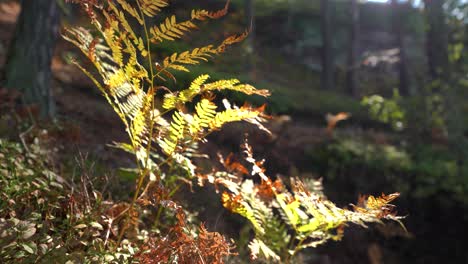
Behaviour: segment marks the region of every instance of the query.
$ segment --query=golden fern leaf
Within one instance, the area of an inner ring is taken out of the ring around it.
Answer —
[[[213,19],[217,19],[222,17],[226,15],[227,13],[230,1],[231,0],[228,0],[225,5],[223,9],[216,11],[212,12],[205,10],[192,10],[191,14],[191,18],[194,20],[205,20],[208,18]]]
[[[244,121],[254,120],[260,117],[263,113],[263,108],[255,109],[248,107],[242,107],[237,109],[227,109],[221,112],[218,112],[214,118],[210,123],[210,129],[216,130],[221,128],[224,124],[232,122],[240,121]]]
[[[173,41],[173,40],[181,38],[185,32],[189,32],[191,29],[195,29],[198,27],[190,20],[179,23],[177,23],[175,14],[172,16],[167,18],[163,23],[158,26],[155,26],[150,29],[150,33],[152,34],[151,42],[155,43],[159,42],[163,42],[165,40],[169,40]]]
[[[148,73],[146,69],[141,65],[138,62],[136,56],[131,56],[128,60],[128,61],[124,68],[125,73],[128,79],[132,80],[132,83],[135,83],[134,87],[140,87],[140,85],[136,85],[137,82],[138,84],[140,79],[148,78]]]
[[[244,33],[240,34],[232,35],[225,39],[217,48],[218,53],[220,53],[224,52],[227,47],[240,42],[247,38],[249,31],[245,31]]]
[[[238,84],[241,82],[237,79],[230,79],[228,80],[221,80],[205,84],[203,88],[205,89],[203,90],[217,90],[228,89],[234,87],[234,85]]]
[[[256,220],[254,211],[248,203],[244,199],[241,194],[237,194],[237,195],[225,192],[222,193],[221,200],[224,207],[232,212],[239,214],[249,220],[253,226],[258,232],[263,233],[263,228],[261,224]]]
[[[124,69],[120,68],[122,69],[118,69],[113,73],[109,74],[108,78],[109,79],[105,80],[104,79],[106,86],[107,84],[111,92],[111,95],[114,96],[116,95],[115,90],[116,89],[122,86],[124,86],[124,84],[128,82]],[[120,96],[123,92],[123,96],[124,96],[130,92],[131,90],[125,91],[127,90],[121,89],[124,91],[118,91],[118,92]],[[132,86],[126,86],[123,88],[128,88]]]
[[[164,95],[163,103],[162,107],[167,110],[171,109],[176,107],[178,100],[178,99],[177,95],[172,93],[167,93],[169,94]]]
[[[179,144],[180,140],[184,138],[184,133],[186,126],[186,122],[184,118],[179,112],[175,112],[172,117],[173,121],[170,124],[168,133],[169,134],[159,141],[162,151],[168,155],[172,155],[176,150],[178,144]]]
[[[139,3],[141,7],[142,12],[147,16],[149,17],[153,17],[165,7],[168,6],[168,0],[137,0]]]
[[[154,96],[154,89],[150,89],[144,98],[143,105],[138,111],[131,123],[131,134],[133,138],[133,141],[137,143],[141,146],[144,138],[144,134],[148,133],[152,122],[151,118],[151,113],[153,104]]]
[[[122,45],[120,39],[116,37],[116,30],[117,30],[118,32],[118,27],[117,25],[117,29],[115,28],[116,26],[111,26],[118,23],[114,20],[110,20],[108,25],[101,32],[104,39],[111,51],[112,61],[113,62],[120,66],[123,66],[123,60]]]
[[[189,88],[189,90],[194,91],[200,91],[201,87],[210,77],[208,74],[203,74],[198,77],[193,81],[192,82]]]
[[[184,90],[179,93],[179,97],[181,101],[187,102],[191,101],[195,95],[200,94],[201,90],[202,92],[202,87],[206,81],[209,77],[209,75],[205,74],[198,77],[193,81],[192,82],[188,89]]]
[[[119,30],[118,32],[122,32],[121,34],[127,35],[128,34],[130,35],[133,40],[138,40],[138,38],[136,34],[133,30],[125,16],[124,12],[117,10],[114,11],[116,17],[120,23],[120,25],[123,29],[123,31]]]
[[[202,99],[196,106],[195,108],[197,117],[198,117],[200,126],[206,128],[210,126],[210,122],[212,121],[216,114],[216,105],[207,99]]]
[[[202,86],[210,76],[205,74],[198,77],[193,81],[192,82],[188,89],[183,90],[181,91],[177,94],[170,93],[165,95],[163,103],[163,108],[166,109],[171,109],[183,104],[191,101],[196,95],[200,94],[201,90],[201,86]]]
[[[200,132],[205,128],[207,128],[210,126],[210,122],[212,121],[216,114],[216,110],[217,106],[212,102],[207,99],[202,99],[195,107],[196,114],[192,117],[189,123],[189,130],[191,134],[196,138]]]
[[[98,71],[102,76],[106,76],[107,72],[114,69],[114,60],[113,56],[109,55],[110,48],[106,46],[101,44],[103,40],[94,38],[89,31],[83,28],[75,28],[73,29],[66,29],[66,33],[67,34],[63,35],[64,39],[70,42],[80,49],[81,52],[87,57],[88,57]],[[116,51],[116,57],[118,57],[118,51]]]
[[[104,10],[103,13],[107,21],[114,30],[115,33],[119,33],[121,37],[120,39],[125,40],[129,34],[136,48],[140,51],[142,56],[145,57],[148,53],[145,47],[145,44],[142,38],[137,36],[137,35],[132,28],[129,23],[125,16],[124,12],[120,11],[115,5],[109,2],[109,6],[114,15],[110,15],[107,11]],[[119,27],[119,24],[123,29],[122,31]],[[126,45],[129,46],[129,42],[127,42]]]
[[[140,25],[143,25],[143,18],[141,17],[140,16],[137,10],[137,9],[132,6],[125,0],[117,0],[117,2],[121,5],[124,10],[138,21]],[[110,3],[108,4],[113,4],[111,3]]]
[[[228,5],[230,4],[228,0],[224,8],[220,10],[214,12],[210,12],[205,10],[192,10],[191,15],[191,19],[177,24],[175,15],[167,18],[163,23],[158,26],[155,26],[150,29],[151,36],[152,34],[151,42],[155,43],[157,42],[161,42],[165,40],[173,40],[181,38],[185,33],[193,29],[198,29],[193,20],[206,20],[207,18],[216,19],[220,18],[227,14]]]
[[[163,66],[158,70],[157,75],[159,75],[167,69],[171,69],[181,71],[190,72],[184,65],[194,65],[198,64],[202,61],[207,61],[211,57],[218,54],[223,53],[227,47],[236,43],[240,42],[246,38],[249,32],[244,32],[243,34],[237,35],[233,35],[227,38],[218,46],[215,49],[213,45],[208,45],[200,48],[196,48],[190,51],[186,51],[179,54],[175,53],[170,56],[163,59]]]
[[[137,114],[139,109],[143,106],[143,102],[145,97],[145,93],[140,86],[140,83],[136,77],[132,79],[127,76],[124,68],[113,68],[112,71],[106,72],[103,77],[105,78],[104,81],[107,86],[106,92],[110,97],[114,99],[114,103],[117,108],[116,111],[121,113],[123,120],[129,119],[133,119]]]
[[[248,95],[252,95],[254,94],[266,97],[270,95],[269,91],[264,89],[260,90],[256,89],[254,86],[246,84],[240,84],[239,85],[240,81],[236,79],[232,79],[228,80],[222,80],[210,83],[205,84],[203,88],[204,91],[213,90],[226,90],[224,89],[231,90],[241,92]]]
[[[163,60],[163,67],[166,69],[171,68],[176,70],[185,71],[189,71],[184,67],[179,64],[184,64],[193,65],[197,64],[201,61],[207,61],[210,56],[217,54],[217,50],[213,48],[213,45],[209,45],[200,48],[196,48],[190,51],[186,51],[179,54],[175,53],[168,57]]]

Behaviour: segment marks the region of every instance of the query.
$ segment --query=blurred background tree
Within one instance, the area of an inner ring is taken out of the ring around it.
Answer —
[[[50,88],[51,84],[51,62],[56,40],[59,32],[60,11],[56,0],[21,0],[21,10],[16,27],[15,34],[10,46],[4,74],[5,82],[5,87],[19,91],[23,102],[27,104],[35,105],[40,113],[41,117],[53,117],[55,114],[55,108]]]

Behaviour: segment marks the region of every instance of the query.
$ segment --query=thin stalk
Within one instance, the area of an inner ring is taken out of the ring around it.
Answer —
[[[146,153],[146,160],[144,164],[145,167],[143,171],[142,171],[141,167],[138,168],[140,172],[135,193],[132,200],[127,212],[127,216],[132,212],[145,178],[149,173],[150,170],[147,168],[150,155],[151,145],[151,138],[149,138]],[[137,0],[138,9],[142,18],[143,22],[143,26],[145,34],[148,54],[147,53],[151,78],[150,79],[150,90],[154,85],[153,81],[154,77],[154,72],[152,64],[152,60],[150,46],[150,42],[149,35],[144,14],[139,0]],[[124,233],[125,233],[128,222],[126,222],[119,235],[117,246],[121,243]],[[151,120],[149,137],[153,135],[154,124],[153,120]],[[135,154],[137,150],[134,142],[133,137],[129,130],[128,132],[130,137],[132,141],[132,145],[134,146]],[[154,100],[152,100],[152,104],[151,109],[154,109]],[[137,159],[137,163],[139,167],[139,163]]]

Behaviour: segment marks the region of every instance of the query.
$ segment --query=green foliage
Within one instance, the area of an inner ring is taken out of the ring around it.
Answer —
[[[377,120],[384,123],[389,124],[396,130],[400,130],[404,129],[406,121],[405,118],[405,112],[401,106],[401,98],[397,90],[395,88],[392,98],[387,99],[382,97],[378,95],[366,96],[362,99],[362,104],[368,107],[369,113],[373,119]]]
[[[109,246],[115,246],[115,239],[109,236],[109,216],[106,212],[107,206],[103,201],[100,193],[96,191],[90,193],[84,192],[81,188],[67,182],[61,177],[50,170],[46,159],[48,152],[37,144],[30,145],[27,150],[18,144],[0,140],[0,183],[1,187],[0,192],[2,198],[0,202],[0,259],[6,263],[15,262],[28,263],[125,263],[129,261],[135,246],[127,241],[113,251],[102,251]]]
[[[468,188],[467,178],[459,176],[468,174],[468,165],[464,163],[460,164],[457,155],[444,147],[413,145],[409,148],[394,145],[378,144],[361,139],[352,139],[346,138],[328,145],[323,145],[307,151],[307,157],[315,164],[315,168],[320,175],[326,175],[328,181],[339,185],[346,181],[348,191],[365,192],[374,191],[381,188],[381,186],[386,186],[385,191],[398,189],[409,199],[434,199],[444,202],[467,204],[468,200],[467,192]],[[351,172],[360,171],[360,177],[352,177]]]

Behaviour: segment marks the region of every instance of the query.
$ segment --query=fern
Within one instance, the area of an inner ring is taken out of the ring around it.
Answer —
[[[240,84],[240,81],[236,79],[222,80],[206,84],[204,83],[209,79],[209,75],[204,74],[196,78],[191,84],[189,88],[181,91],[175,94],[171,93],[166,94],[163,103],[163,108],[169,110],[185,104],[192,101],[195,96],[204,93],[217,90],[217,91],[228,90],[238,91],[244,93],[248,95],[252,95],[254,94],[262,96],[269,96],[270,94],[268,90],[259,90],[250,85],[246,84]]]
[[[168,40],[172,41],[176,39],[181,38],[184,34],[184,33],[192,30],[198,27],[190,20],[179,23],[177,24],[175,14],[165,20],[161,25],[152,27],[150,31],[152,35],[151,41],[154,43],[163,42],[164,40]]]
[[[166,0],[137,0],[137,2],[139,2],[141,6],[141,10],[145,15],[149,17],[153,17],[157,15],[162,9],[163,8],[169,5],[168,2],[170,1]]]
[[[222,203],[227,209],[244,217],[250,222],[255,232],[255,236],[249,245],[253,259],[260,258],[269,261],[280,262],[289,260],[299,251],[309,247],[315,247],[330,240],[340,240],[343,235],[343,226],[352,223],[365,227],[367,223],[380,223],[384,219],[400,222],[401,217],[394,215],[393,206],[389,203],[398,197],[398,193],[376,197],[372,196],[360,198],[358,205],[354,206],[354,210],[342,209],[326,199],[320,191],[309,191],[299,179],[291,179],[291,185],[289,189],[279,180],[273,181],[265,174],[265,170],[262,166],[262,161],[257,161],[253,158],[251,146],[244,144],[247,163],[252,164],[252,175],[258,175],[262,181],[255,184],[250,178],[238,183],[239,176],[227,174],[214,174],[210,176],[203,176],[202,181],[207,180],[212,183],[220,184],[226,188],[221,197]],[[233,167],[232,163],[222,162],[226,167]],[[319,183],[315,182],[315,190],[321,190]]]
[[[173,120],[170,124],[170,128],[169,131],[168,136],[161,140],[160,146],[165,153],[169,155],[173,154],[177,147],[177,146],[184,137],[184,131],[186,128],[186,122],[179,112],[175,112],[173,116]]]
[[[227,171],[217,171],[204,175],[198,172],[193,158],[200,155],[197,149],[198,143],[205,141],[208,134],[220,129],[227,123],[242,121],[249,122],[266,131],[262,124],[267,117],[264,113],[265,106],[257,107],[246,105],[239,107],[231,105],[228,100],[222,100],[226,109],[222,110],[213,102],[214,94],[220,91],[229,90],[250,95],[270,96],[268,90],[259,90],[236,79],[208,81],[210,75],[202,75],[195,79],[188,88],[178,91],[170,91],[158,83],[166,77],[175,80],[171,71],[190,71],[190,66],[209,60],[213,56],[224,52],[227,47],[245,39],[249,32],[228,37],[217,46],[211,45],[173,54],[158,61],[156,56],[150,52],[151,42],[158,44],[164,41],[172,41],[197,28],[195,21],[220,18],[226,14],[228,5],[219,11],[192,10],[190,20],[177,23],[176,16],[168,16],[161,25],[148,25],[149,21],[168,5],[168,0],[136,0],[134,5],[124,0],[106,1],[101,5],[95,0],[77,1],[85,8],[98,35],[91,34],[91,30],[81,28],[67,29],[64,38],[76,46],[93,64],[98,76],[74,62],[95,84],[122,121],[129,138],[130,143],[115,143],[114,146],[135,155],[138,177],[133,199],[119,214],[127,219],[118,236],[118,245],[129,226],[136,226],[138,214],[135,210],[137,204],[152,205],[175,212],[177,223],[166,236],[153,237],[150,241],[152,247],[139,254],[139,259],[144,261],[157,260],[165,261],[194,259],[186,256],[202,256],[201,261],[195,263],[210,263],[230,254],[231,245],[214,233],[210,233],[201,225],[198,239],[191,238],[180,206],[170,198],[180,188],[173,182],[190,180],[197,175],[200,184],[207,182],[214,184],[217,190],[223,190],[221,201],[226,208],[245,217],[252,225],[255,235],[249,246],[253,258],[261,258],[278,262],[288,260],[303,248],[314,247],[331,239],[338,240],[342,237],[342,227],[348,223],[363,225],[385,219],[400,221],[389,204],[398,194],[387,196],[362,198],[353,211],[339,208],[325,198],[319,188],[309,191],[301,181],[296,178],[288,188],[280,179],[273,180],[266,175],[262,161],[255,161],[249,144],[244,144],[246,165],[228,159],[221,159]],[[136,20],[143,28],[144,34],[139,36],[128,19]],[[155,97],[162,88],[166,91],[162,102]],[[260,181],[244,178],[247,174],[259,177]],[[220,252],[209,252],[215,248]]]
[[[169,40],[172,41],[181,38],[185,33],[198,28],[195,23],[196,19],[202,21],[208,19],[217,19],[226,15],[229,2],[229,0],[223,9],[219,10],[215,12],[211,12],[204,10],[192,10],[191,15],[191,19],[183,22],[177,23],[176,20],[176,16],[174,15],[165,19],[165,21],[158,26],[155,26],[150,29],[151,36],[151,42],[155,43],[162,42],[165,40]]]
[[[227,38],[219,45],[215,48],[213,45],[209,45],[193,49],[194,50],[185,51],[181,53],[175,53],[163,59],[162,66],[163,67],[159,66],[156,76],[161,77],[160,75],[166,73],[167,75],[167,70],[170,69],[178,71],[189,72],[189,69],[185,66],[190,65],[196,65],[204,61],[208,61],[212,56],[222,54],[228,46],[235,44],[242,41],[247,37],[248,33],[247,32],[240,35],[234,35]],[[241,89],[238,90],[242,91]]]
[[[124,0],[117,0],[117,2],[121,5],[123,10],[124,10],[138,21],[140,25],[143,25],[143,17],[141,17],[138,10],[134,7],[128,3]]]

